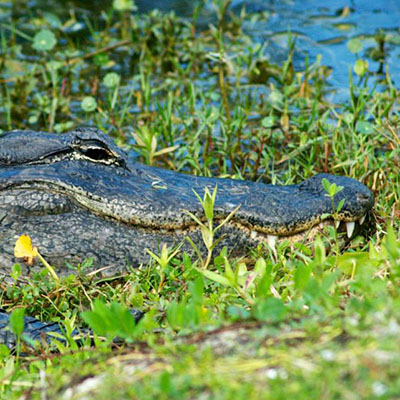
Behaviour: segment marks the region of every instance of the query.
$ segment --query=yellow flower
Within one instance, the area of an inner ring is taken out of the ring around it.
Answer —
[[[23,259],[26,264],[30,266],[34,265],[35,258],[38,257],[48,271],[57,283],[59,279],[53,268],[48,263],[40,254],[36,246],[32,247],[32,242],[30,236],[23,234],[17,239],[14,249],[14,257]]]
[[[31,266],[34,264],[34,260],[38,255],[38,248],[32,246],[32,242],[30,236],[23,234],[17,239],[14,249],[14,256],[17,258],[22,258],[27,265]]]

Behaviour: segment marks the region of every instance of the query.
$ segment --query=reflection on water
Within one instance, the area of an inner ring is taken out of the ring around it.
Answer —
[[[331,0],[323,3],[318,0],[232,0],[231,9],[238,14],[244,6],[249,13],[261,13],[268,18],[258,22],[246,24],[246,30],[259,42],[267,42],[267,53],[268,48],[272,49],[270,56],[277,62],[286,56],[289,30],[296,39],[296,63],[303,63],[307,54],[313,62],[318,55],[322,55],[322,63],[334,68],[329,82],[336,88],[336,99],[347,95],[348,79],[348,70],[355,62],[356,56],[349,51],[347,47],[348,40],[355,37],[363,38],[364,48],[359,56],[368,58],[371,71],[378,71],[382,67],[377,59],[372,56],[378,45],[374,37],[380,30],[393,36],[392,43],[385,43],[385,62],[389,67],[392,78],[396,81],[400,78],[400,65],[399,61],[400,51],[399,29],[400,13],[400,0],[373,1],[369,0]],[[192,0],[136,0],[139,12],[148,12],[155,8],[167,12],[172,10],[177,14],[184,17],[190,17],[197,2]],[[74,4],[92,11],[110,7],[111,1],[74,1]],[[213,11],[210,2],[206,2],[198,21],[202,26],[211,22]]]
[[[320,55],[322,59],[321,63],[334,69],[329,82],[336,90],[336,100],[347,96],[348,72],[358,57],[367,58],[372,71],[385,71],[383,65],[388,66],[392,78],[396,83],[400,77],[400,31],[399,27],[400,15],[400,0],[373,1],[369,0],[331,0],[323,3],[317,0],[232,0],[230,10],[238,14],[244,7],[248,13],[262,18],[247,18],[244,25],[246,30],[256,41],[265,45],[266,56],[278,63],[287,57],[288,31],[296,40],[295,63],[302,65],[308,55],[312,62]],[[72,6],[78,12],[86,12],[94,16],[112,7],[112,0],[77,0],[63,1],[35,0],[38,9],[45,9],[58,14],[66,14]],[[196,5],[202,2],[194,0],[135,0],[139,12],[148,12],[155,8],[165,12],[173,11],[180,16],[190,18]],[[215,11],[210,1],[206,1],[197,21],[200,29],[215,21]],[[357,37],[362,38],[364,48],[357,56],[351,53],[347,47],[348,40]],[[383,48],[379,48],[376,38],[378,32],[385,32],[387,39]]]
[[[350,38],[360,37],[364,43],[364,48],[360,56],[368,58],[371,71],[378,71],[381,67],[378,59],[374,59],[373,54],[377,55],[378,45],[374,37],[378,32],[382,31],[392,36],[392,43],[385,43],[385,61],[389,68],[393,79],[398,80],[400,76],[399,58],[400,52],[399,30],[400,12],[400,2],[396,0],[375,1],[365,0],[331,0],[322,6],[320,1],[312,0],[303,0],[299,1],[251,1],[249,9],[260,12],[261,10],[268,11],[270,15],[269,22],[255,28],[254,37],[261,39],[267,37],[276,44],[284,47],[286,34],[278,34],[290,30],[295,33],[297,50],[309,54],[313,60],[320,53],[323,64],[333,67],[333,72],[330,82],[340,92],[347,92],[348,80],[348,70],[355,62],[356,56],[348,50],[347,43]],[[238,0],[234,2],[237,9],[247,2]]]

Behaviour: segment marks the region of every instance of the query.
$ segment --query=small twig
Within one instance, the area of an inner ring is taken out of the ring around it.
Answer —
[[[122,46],[131,42],[130,40],[123,40],[118,42],[102,48],[94,51],[85,55],[76,57],[71,59],[67,61],[66,65],[69,65],[74,64],[81,60],[90,58],[97,55],[114,49]]]

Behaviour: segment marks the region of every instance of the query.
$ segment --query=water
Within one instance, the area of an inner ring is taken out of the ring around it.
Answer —
[[[321,63],[332,68],[332,74],[328,80],[335,90],[333,96],[336,101],[348,97],[348,73],[358,57],[368,59],[370,72],[383,72],[388,68],[394,83],[398,82],[400,77],[400,0],[330,0],[323,4],[318,0],[232,0],[230,10],[238,14],[244,7],[248,13],[256,15],[262,13],[263,17],[254,23],[247,20],[245,27],[246,32],[251,34],[255,41],[267,44],[266,49],[267,54],[273,61],[279,63],[287,56],[288,32],[296,39],[295,63],[302,66],[308,56],[312,63],[318,56],[322,57]],[[173,11],[180,16],[190,19],[198,2],[191,0],[135,0],[139,12],[149,12],[155,8],[165,12]],[[67,11],[71,6],[95,14],[110,9],[113,1],[77,0],[68,2],[46,1],[46,9],[53,3],[52,10],[58,12]],[[208,1],[201,12],[197,22],[200,29],[215,21],[215,10]],[[388,39],[385,44],[383,57],[380,61],[376,58],[378,45],[374,37],[380,32],[384,33]],[[351,53],[347,47],[347,42],[353,38],[361,38],[364,49],[357,55]]]
[[[265,45],[266,56],[271,62],[280,64],[287,57],[289,34],[296,40],[294,59],[295,66],[303,68],[308,57],[311,63],[321,56],[321,64],[331,67],[332,71],[328,81],[333,89],[328,100],[340,102],[348,98],[348,75],[358,57],[368,60],[369,68],[375,75],[371,82],[379,81],[383,73],[388,69],[395,86],[400,80],[400,0],[330,0],[322,5],[321,0],[232,0],[230,10],[238,15],[244,7],[248,15],[244,22],[244,30],[257,42]],[[13,2],[0,2],[0,21],[8,23],[12,7],[14,13],[19,12],[23,15],[31,14],[33,9],[56,14],[62,20],[67,19],[72,7],[79,19],[86,13],[92,21],[103,12],[111,9],[113,0],[76,0],[64,1],[32,0],[20,7]],[[156,9],[166,12],[174,11],[178,15],[185,18],[192,18],[194,9],[201,3],[191,0],[135,0],[139,13],[146,13]],[[198,29],[204,29],[211,23],[216,23],[216,13],[210,1],[204,3],[197,21]],[[364,48],[358,54],[351,53],[347,46],[349,39],[360,38]],[[376,38],[379,32],[386,38],[382,53]],[[72,27],[85,30],[86,24],[82,23]]]
[[[369,69],[374,72],[384,72],[387,67],[394,82],[398,82],[400,78],[400,0],[382,0],[378,1],[364,0],[331,0],[322,6],[320,0],[303,0],[299,1],[283,0],[278,1],[270,0],[232,0],[231,9],[238,14],[244,6],[248,13],[262,13],[268,19],[251,23],[245,23],[245,30],[253,36],[254,40],[263,43],[267,41],[267,53],[270,47],[269,57],[275,62],[280,62],[287,57],[288,33],[296,39],[295,63],[304,64],[307,55],[312,63],[318,56],[322,56],[321,63],[332,68],[332,74],[328,81],[335,89],[332,100],[340,101],[348,97],[348,84],[349,68],[353,68],[354,64],[358,57],[367,59],[369,63]],[[193,13],[194,2],[183,0],[160,0],[156,1],[138,0],[137,4],[140,12],[149,12],[153,7],[165,11],[173,10],[179,15],[188,17]],[[383,65],[377,60],[372,57],[378,48],[378,44],[374,38],[378,32],[384,32],[392,43],[385,43]],[[357,55],[351,53],[347,47],[347,42],[353,38],[361,38],[363,45],[363,50]],[[213,8],[207,5],[200,15],[199,24],[204,25],[213,22]]]
[[[356,60],[356,55],[351,53],[347,47],[348,41],[353,38],[361,38],[364,48],[357,56],[368,59],[370,71],[378,72],[388,66],[391,76],[396,83],[400,77],[400,65],[399,61],[400,53],[400,0],[383,0],[379,1],[363,0],[331,0],[322,6],[320,1],[312,0],[290,1],[256,1],[248,2],[247,10],[265,11],[270,14],[269,21],[256,26],[252,34],[260,40],[267,38],[276,45],[284,49],[287,43],[287,33],[289,29],[296,38],[296,46],[298,59],[303,59],[299,53],[308,54],[313,61],[318,55],[322,55],[322,64],[332,67],[333,71],[329,81],[336,90],[336,99],[348,95],[348,69],[353,67]],[[379,32],[383,32],[394,43],[385,43],[384,67],[372,57],[379,47],[374,37]],[[238,9],[247,3],[242,0],[238,0],[234,2],[234,7]]]

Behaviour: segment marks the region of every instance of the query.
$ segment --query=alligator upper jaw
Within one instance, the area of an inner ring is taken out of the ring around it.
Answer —
[[[253,182],[226,179],[204,178],[186,175],[129,162],[127,156],[106,136],[97,130],[89,129],[80,129],[61,135],[38,132],[9,132],[0,137],[0,209],[2,206],[2,192],[12,190],[27,190],[41,192],[55,192],[94,214],[126,224],[156,230],[183,230],[193,227],[195,223],[189,213],[204,222],[204,212],[195,194],[203,197],[206,187],[210,192],[217,186],[217,195],[214,206],[214,215],[220,222],[235,210],[231,223],[248,230],[250,236],[258,233],[271,236],[290,236],[310,229],[321,222],[326,214],[331,214],[341,201],[345,202],[339,214],[334,212],[336,219],[346,221],[349,235],[354,227],[352,222],[360,219],[372,208],[374,201],[373,195],[364,185],[350,178],[320,174],[304,181],[298,185],[276,186]],[[343,188],[336,197],[333,203],[323,190],[322,183],[323,178]]]
[[[143,173],[135,175],[128,171],[121,172],[116,168],[73,160],[44,165],[25,165],[0,169],[0,197],[2,190],[22,190],[42,192],[53,192],[66,197],[80,207],[100,216],[112,219],[132,227],[137,226],[154,231],[181,232],[196,228],[196,224],[186,211],[196,215],[199,219],[204,220],[204,214],[199,202],[193,193],[194,188],[201,196],[205,187],[211,188],[217,184],[217,197],[215,205],[215,217],[220,222],[231,212],[240,205],[230,223],[246,231],[252,239],[267,241],[272,248],[278,237],[290,237],[309,230],[323,222],[324,214],[329,214],[332,209],[331,202],[319,188],[317,178],[312,178],[310,183],[280,187],[251,182],[200,178],[144,167]],[[365,186],[348,178],[328,176],[333,181],[337,180],[344,188],[339,201],[343,198],[346,206],[341,213],[336,216],[337,221],[345,221],[348,237],[352,235],[356,222],[362,223],[365,215],[373,205],[373,197]],[[365,201],[350,203],[361,193]],[[164,186],[153,185],[153,181],[162,181]],[[140,168],[134,166],[131,170]]]

